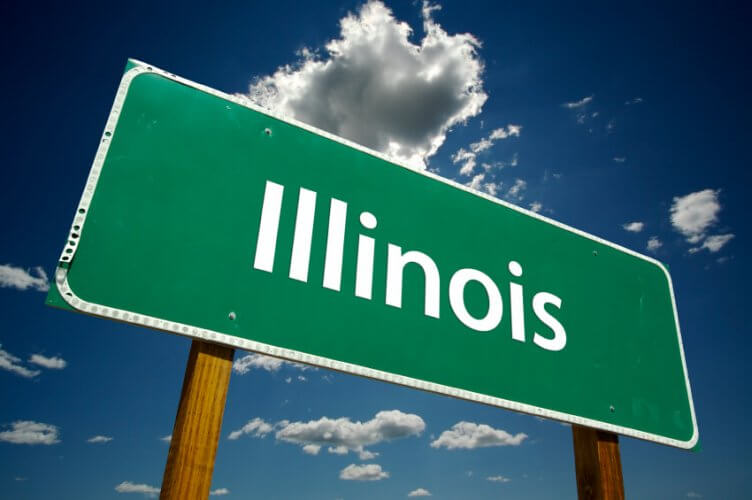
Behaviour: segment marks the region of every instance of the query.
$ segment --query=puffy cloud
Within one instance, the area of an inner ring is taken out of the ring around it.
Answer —
[[[241,429],[233,431],[228,435],[228,439],[235,440],[246,434],[250,434],[254,437],[258,437],[263,438],[275,428],[272,425],[257,417],[247,422]]]
[[[247,373],[253,369],[261,369],[270,372],[278,372],[282,366],[290,366],[302,370],[314,369],[313,368],[302,364],[286,361],[272,357],[254,353],[242,357],[234,361],[233,366],[233,371],[242,375]]]
[[[736,236],[732,233],[727,234],[708,236],[705,240],[701,246],[697,247],[690,248],[689,252],[694,253],[698,252],[704,249],[708,249],[712,253],[718,252],[725,245]]]
[[[125,481],[115,486],[115,490],[119,493],[138,493],[143,494],[148,497],[156,497],[160,493],[160,489],[146,484],[141,484],[133,483],[129,481]]]
[[[468,176],[472,174],[477,164],[476,160],[478,154],[491,148],[497,140],[504,139],[511,137],[519,137],[522,127],[519,125],[510,124],[505,128],[503,127],[495,129],[489,136],[478,141],[470,144],[469,151],[464,148],[460,148],[456,153],[451,156],[452,162],[455,164],[461,163],[460,174]],[[494,165],[503,167],[507,165],[516,166],[518,161],[517,153],[509,163],[499,162],[492,164],[485,163],[483,168],[487,171],[491,169]]]
[[[310,445],[327,446],[330,453],[343,454],[351,451],[359,454],[360,458],[365,460],[377,456],[363,448],[364,447],[387,441],[418,435],[425,429],[425,423],[422,418],[417,415],[404,413],[398,410],[378,412],[373,419],[365,422],[354,422],[344,417],[333,419],[323,417],[315,421],[278,424],[281,428],[277,432],[275,437],[279,440],[300,445],[304,447]]]
[[[687,195],[673,198],[673,203],[670,209],[671,220],[673,227],[683,235],[689,243],[696,244],[704,239],[706,230],[717,222],[721,206],[718,200],[720,190],[705,189]]]
[[[87,439],[88,444],[89,443],[106,443],[113,440],[113,438],[108,436],[98,435],[97,435]]]
[[[591,95],[581,99],[577,101],[567,102],[563,103],[562,106],[568,109],[573,109],[580,108],[586,105],[592,101],[595,96]]]
[[[498,192],[501,187],[501,183],[485,182],[486,174],[484,173],[479,173],[474,176],[470,182],[465,183],[465,185],[473,189],[484,192],[492,196],[496,196]]]
[[[389,477],[389,473],[382,470],[381,466],[377,464],[366,464],[362,465],[350,464],[341,471],[339,477],[344,480],[373,481],[384,479]]]
[[[487,480],[493,482],[498,482],[505,483],[510,481],[510,479],[504,476],[498,475],[496,476],[491,476],[487,477]]]
[[[644,227],[644,222],[635,221],[623,224],[622,226],[624,230],[637,233],[642,231]]]
[[[423,497],[432,496],[432,494],[427,490],[423,488],[419,488],[417,489],[412,491],[406,496],[411,497]]]
[[[457,423],[449,430],[442,432],[438,439],[431,442],[430,446],[434,448],[439,448],[444,447],[448,449],[471,449],[495,446],[519,446],[528,436],[523,433],[512,435],[505,431],[500,429],[495,429],[485,424],[479,424],[462,421]]]
[[[313,125],[404,161],[418,168],[425,168],[426,161],[443,143],[450,128],[479,114],[487,96],[483,89],[483,64],[477,54],[480,43],[472,34],[448,34],[433,18],[432,12],[440,8],[424,2],[422,11],[424,36],[417,44],[410,40],[413,30],[409,25],[394,18],[392,11],[379,1],[371,0],[363,5],[356,14],[351,13],[340,20],[340,37],[327,42],[323,58],[310,49],[301,51],[297,63],[281,67],[272,75],[256,79],[249,88],[249,98],[261,106]]]
[[[0,368],[11,372],[26,378],[32,378],[42,373],[38,370],[30,370],[21,364],[21,359],[0,348]],[[2,347],[1,343],[0,347]]]
[[[39,444],[50,445],[59,443],[59,430],[57,426],[31,421],[16,421],[11,424],[12,430],[0,432],[0,441],[3,441],[15,444],[24,444],[35,445]]]
[[[40,354],[34,354],[30,357],[29,362],[43,367],[49,369],[62,369],[67,366],[67,362],[63,359],[59,357],[52,357],[48,358]]]
[[[220,488],[210,491],[210,496],[221,496],[226,495],[230,493],[230,490],[226,488]]]
[[[304,453],[311,455],[317,455],[322,447],[319,445],[312,444],[308,444],[304,446],[303,445],[302,449]]]
[[[646,249],[652,252],[656,252],[657,250],[663,246],[663,244],[660,239],[656,236],[653,236],[648,239]]]
[[[537,213],[541,211],[543,207],[541,203],[536,201],[531,203],[530,202],[529,208],[532,212]]]
[[[9,265],[0,265],[0,287],[9,287],[16,288],[20,290],[25,290],[30,289],[45,292],[49,290],[49,282],[47,274],[41,266],[38,266],[33,269],[37,276],[32,276],[31,271]]]

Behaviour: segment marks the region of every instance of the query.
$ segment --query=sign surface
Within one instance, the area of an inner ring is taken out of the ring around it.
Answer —
[[[398,165],[379,154],[294,121],[268,114],[240,97],[229,96],[132,60],[122,80],[64,249],[48,303],[78,311],[426,390],[686,448],[696,445],[698,435],[670,277],[659,262],[426,172]]]

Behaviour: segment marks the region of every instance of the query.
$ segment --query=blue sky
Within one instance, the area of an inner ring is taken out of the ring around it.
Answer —
[[[134,57],[228,93],[251,93],[261,103],[406,159],[433,171],[665,262],[671,270],[701,437],[701,452],[688,452],[627,438],[620,441],[626,491],[630,499],[745,498],[751,458],[746,414],[752,407],[745,363],[752,354],[745,315],[750,268],[744,257],[749,245],[744,202],[749,184],[750,40],[742,8],[694,3],[681,6],[540,3],[504,6],[466,2],[442,2],[439,11],[408,2],[386,4],[284,2],[159,5],[143,2],[1,7],[4,111],[2,118],[2,211],[7,214],[0,250],[0,487],[6,498],[143,498],[159,489],[180,388],[190,340],[44,307],[45,274],[52,275],[127,57]],[[212,487],[218,498],[403,499],[423,489],[435,498],[576,498],[570,428],[558,423],[328,371],[257,361],[244,372],[241,362],[232,377]],[[436,71],[443,91],[423,108],[387,90],[379,76],[401,73],[412,84],[420,71]],[[306,431],[314,434],[326,426],[353,431],[341,450],[315,449],[288,428],[294,422],[309,423]],[[459,422],[468,422],[493,445],[431,446]],[[428,40],[436,43],[436,59],[401,57]],[[348,81],[369,81],[374,102],[347,93]],[[406,423],[401,435],[389,435],[380,427],[390,416]],[[325,62],[350,68],[339,80],[326,80]],[[370,22],[370,35],[393,43],[369,46],[361,20]],[[419,118],[405,125],[399,113],[408,103]],[[365,429],[383,432],[375,442],[357,436]],[[373,127],[365,132],[355,126],[366,115]],[[296,100],[291,84],[298,84],[307,100]],[[340,19],[351,18],[350,31],[340,32]],[[309,102],[330,102],[331,107],[306,107]],[[372,455],[361,461],[359,446]]]

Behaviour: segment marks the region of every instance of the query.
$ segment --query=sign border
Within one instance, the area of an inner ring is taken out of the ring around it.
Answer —
[[[560,421],[599,429],[640,439],[690,450],[698,443],[699,434],[686,363],[672,281],[667,269],[660,261],[478,191],[426,170],[419,170],[405,163],[345,139],[290,118],[259,107],[244,96],[227,94],[168,72],[134,59],[128,59],[130,68],[123,75],[69,232],[68,240],[61,254],[55,276],[55,283],[62,298],[75,310],[83,313],[233,347],[296,362],[308,364],[466,400]],[[664,272],[668,283],[693,427],[693,435],[687,442],[612,424],[552,410],[395,374],[241,338],[206,329],[89,302],[78,297],[68,284],[67,273],[76,252],[76,242],[83,231],[86,218],[117,123],[131,83],[140,74],[155,74],[306,130],[406,169],[495,203],[654,264]]]

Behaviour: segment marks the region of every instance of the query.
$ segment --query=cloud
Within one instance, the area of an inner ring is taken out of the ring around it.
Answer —
[[[686,498],[702,498],[702,495],[698,493],[693,491],[689,491],[686,496],[688,497]]]
[[[311,445],[322,446],[327,446],[330,453],[343,454],[347,452],[354,452],[359,454],[361,459],[370,459],[376,455],[364,449],[364,447],[387,441],[418,435],[425,429],[425,423],[422,418],[417,415],[404,413],[398,410],[378,412],[373,419],[365,422],[354,422],[347,418],[343,417],[335,419],[324,417],[314,421],[279,424],[281,428],[275,435],[278,440],[300,445],[304,447]]]
[[[139,484],[133,483],[129,481],[125,481],[115,486],[115,490],[119,493],[138,493],[143,494],[149,497],[154,497],[160,493],[160,489],[149,485],[143,484]]]
[[[31,370],[20,364],[21,359],[2,349],[1,350],[2,345],[0,344],[0,368],[11,372],[26,378],[32,378],[42,373],[38,370]]]
[[[320,445],[311,444],[307,444],[302,447],[303,452],[310,455],[318,455],[319,451],[320,451],[321,447]]]
[[[697,247],[690,248],[689,252],[694,253],[698,252],[704,249],[708,249],[712,253],[718,252],[725,245],[736,236],[732,233],[727,234],[708,236],[705,240],[701,246]]]
[[[160,439],[160,440],[167,443],[171,443],[172,435],[172,434],[164,436],[158,439]]]
[[[269,372],[278,372],[282,366],[290,366],[305,371],[313,368],[303,364],[285,361],[280,359],[260,354],[249,354],[234,361],[233,366],[233,371],[242,375],[247,373],[253,369],[262,369]]]
[[[241,429],[233,431],[228,435],[228,439],[235,440],[246,434],[250,434],[254,437],[258,437],[262,438],[273,431],[274,427],[272,425],[257,417],[247,422]]]
[[[474,176],[470,182],[465,183],[465,185],[473,189],[484,192],[492,196],[496,196],[498,193],[502,185],[501,183],[485,182],[486,174],[484,173],[479,173]]]
[[[683,196],[674,197],[670,211],[672,226],[683,235],[690,244],[697,244],[704,238],[706,230],[716,223],[721,206],[718,200],[719,190],[706,189]]]
[[[614,156],[613,161],[618,163],[622,163],[626,162],[626,157],[615,157]]]
[[[369,481],[375,481],[387,478],[389,477],[389,473],[382,470],[381,466],[377,464],[368,464],[360,465],[350,464],[341,471],[339,477],[344,480]]]
[[[113,438],[108,436],[98,435],[92,437],[87,440],[88,443],[106,443],[113,440]]]
[[[530,202],[529,208],[532,212],[537,213],[541,211],[543,207],[541,203],[536,201],[531,203]]]
[[[16,288],[20,290],[25,290],[30,289],[45,292],[49,290],[49,282],[47,274],[40,265],[32,269],[36,273],[36,277],[31,275],[31,271],[9,265],[0,265],[0,287],[5,287]]]
[[[49,369],[62,369],[66,367],[67,363],[64,359],[57,357],[53,357],[49,358],[44,356],[40,354],[34,354],[30,357],[29,362],[43,367]]]
[[[505,197],[509,199],[520,201],[524,198],[524,191],[527,187],[527,182],[523,180],[518,178],[512,186],[508,190]]]
[[[423,497],[432,496],[432,494],[427,490],[423,488],[419,488],[417,489],[412,491],[406,496],[411,497]]]
[[[498,482],[505,483],[510,481],[510,479],[506,477],[499,475],[495,476],[491,476],[487,477],[487,480],[493,482]]]
[[[591,95],[581,99],[577,101],[563,103],[562,106],[568,109],[573,109],[580,108],[586,105],[592,101],[595,96]]]
[[[656,252],[657,250],[663,246],[663,244],[657,236],[653,236],[648,239],[646,249],[652,252]]]
[[[495,429],[485,424],[479,424],[462,421],[457,423],[449,430],[442,432],[438,439],[431,442],[430,446],[434,448],[439,448],[444,447],[448,449],[471,449],[495,446],[519,446],[528,436],[523,433],[512,435],[505,431],[500,429]]]
[[[226,488],[220,488],[210,491],[210,496],[221,496],[226,495],[230,493],[230,490]]]
[[[48,445],[59,443],[59,429],[57,426],[31,421],[16,421],[11,424],[12,430],[0,432],[0,441],[3,441],[15,444],[24,444],[35,445],[39,444]]]
[[[638,97],[633,98],[633,99],[625,101],[625,105],[630,106],[628,105],[633,105],[642,103],[644,98]]]
[[[306,49],[300,52],[296,63],[278,68],[274,74],[256,79],[250,86],[249,98],[261,106],[294,118],[407,162],[418,168],[425,168],[427,159],[434,154],[443,143],[449,129],[479,114],[487,98],[483,88],[483,64],[477,54],[480,43],[472,34],[449,34],[432,18],[432,12],[440,8],[424,2],[422,12],[424,37],[415,44],[410,40],[413,30],[409,25],[394,18],[392,11],[379,1],[371,0],[363,5],[357,13],[350,13],[340,20],[340,37],[325,44],[323,57],[315,50]]]
[[[480,140],[469,145],[469,151],[464,148],[460,148],[451,158],[454,164],[461,163],[460,174],[468,176],[472,174],[477,164],[477,155],[482,152],[488,150],[493,146],[495,142],[501,139],[506,139],[510,137],[519,137],[522,127],[521,125],[508,124],[506,128],[502,127],[494,130],[487,137]],[[517,153],[509,163],[497,162],[494,164],[484,164],[484,169],[489,170],[495,166],[499,166],[502,168],[507,165],[516,166],[518,161]]]
[[[631,222],[623,224],[622,226],[624,230],[631,232],[639,233],[640,232],[644,229],[644,223],[639,221],[633,221],[635,222]]]

